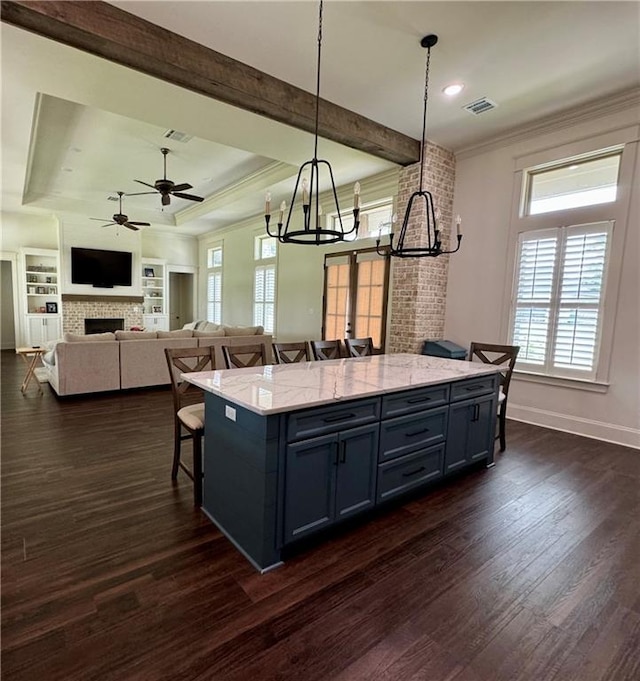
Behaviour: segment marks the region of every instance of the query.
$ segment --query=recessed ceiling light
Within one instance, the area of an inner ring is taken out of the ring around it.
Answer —
[[[447,86],[443,89],[443,93],[448,96],[454,96],[460,93],[464,89],[464,85],[459,83],[455,83]]]
[[[575,170],[579,168],[579,166],[575,164],[574,165],[570,165],[568,169],[571,170]]]

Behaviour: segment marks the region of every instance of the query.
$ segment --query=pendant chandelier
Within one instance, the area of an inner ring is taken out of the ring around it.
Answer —
[[[357,233],[359,222],[360,184],[356,183],[354,190],[353,226],[348,230],[343,226],[332,169],[328,161],[317,158],[318,146],[318,136],[321,50],[322,38],[322,18],[323,4],[321,0],[319,6],[316,95],[314,142],[314,154],[312,159],[304,163],[299,170],[285,223],[286,202],[281,201],[276,232],[270,228],[271,212],[271,195],[268,191],[265,198],[265,218],[267,234],[282,243],[290,243],[314,245],[324,245],[344,241],[346,236]],[[331,192],[335,206],[335,216],[332,226],[326,227],[323,223],[324,218],[319,198],[320,194],[319,181],[321,168],[331,184]],[[302,223],[297,223],[297,218],[293,213],[294,206],[299,187],[301,191],[302,215]]]
[[[455,249],[449,250],[442,250],[441,234],[436,221],[437,213],[434,208],[432,194],[424,189],[424,172],[426,149],[425,145],[426,139],[428,88],[431,49],[437,42],[439,38],[435,35],[431,34],[424,37],[421,41],[421,46],[427,48],[425,87],[424,96],[423,119],[420,159],[420,176],[419,191],[414,192],[409,199],[397,243],[394,246],[394,233],[390,234],[389,246],[381,249],[379,238],[376,243],[376,248],[379,255],[389,255],[403,258],[416,257],[433,257],[457,252],[460,248],[462,237],[460,230],[460,217],[456,216],[457,238],[457,245]],[[411,247],[404,245],[411,216],[414,209],[418,214],[422,205],[424,207],[426,230],[426,244],[422,246]]]

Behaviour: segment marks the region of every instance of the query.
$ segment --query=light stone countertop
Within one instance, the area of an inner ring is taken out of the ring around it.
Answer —
[[[185,380],[232,403],[264,416],[338,402],[372,396],[496,373],[500,370],[492,365],[413,354],[382,354],[368,357],[306,362],[183,374]]]

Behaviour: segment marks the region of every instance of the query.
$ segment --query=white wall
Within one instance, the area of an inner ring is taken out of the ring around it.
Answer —
[[[507,341],[512,262],[514,253],[512,211],[515,171],[516,158],[574,143],[587,143],[592,138],[638,124],[640,120],[636,107],[630,107],[619,112],[558,126],[513,142],[475,153],[461,154],[457,160],[454,212],[464,216],[464,237],[462,251],[451,257],[448,283],[445,336],[466,347],[471,340],[500,343]],[[609,383],[598,392],[557,385],[527,382],[515,375],[511,386],[509,417],[633,446],[640,446],[640,384],[639,287],[640,247],[639,241],[640,159],[637,155],[631,185],[631,197],[622,262],[619,273],[610,272],[609,277],[620,275],[620,291],[614,324]]]
[[[52,215],[44,215],[9,213],[3,212],[1,216],[0,237],[0,250],[8,252],[17,252],[22,247],[53,249],[58,249],[58,220]]]

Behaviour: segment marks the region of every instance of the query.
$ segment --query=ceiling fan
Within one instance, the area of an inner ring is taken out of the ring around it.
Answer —
[[[116,224],[138,232],[139,226],[151,226],[148,222],[129,221],[128,216],[122,213],[122,197],[125,192],[118,191],[117,193],[119,197],[119,212],[112,216],[112,221],[107,224],[103,225],[103,227],[110,226]],[[103,222],[107,219],[93,218],[89,218],[92,220],[98,220]]]
[[[202,202],[204,198],[190,194],[182,193],[188,189],[192,189],[192,185],[186,183],[176,184],[167,178],[166,173],[166,158],[170,150],[167,148],[161,148],[160,150],[164,157],[164,177],[155,181],[154,185],[138,180],[134,181],[152,188],[156,192],[161,193],[161,202],[163,206],[170,205],[170,198],[172,195],[177,197],[193,201]],[[136,195],[151,194],[155,192],[142,192],[128,195]]]

